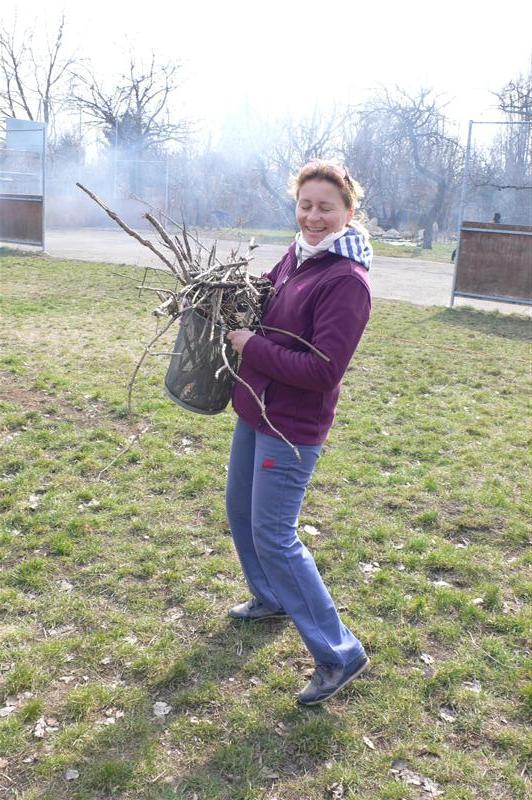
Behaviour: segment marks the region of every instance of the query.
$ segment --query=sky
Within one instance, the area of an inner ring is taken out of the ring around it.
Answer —
[[[43,11],[42,0],[1,0],[0,23],[9,28],[16,17],[19,30],[32,29],[37,39],[54,32],[62,12],[66,15],[66,50],[91,60],[95,71],[112,79],[132,50],[138,58],[148,58],[153,51],[159,60],[181,62],[183,85],[174,101],[181,112],[200,120],[204,131],[218,132],[225,115],[246,108],[263,120],[289,113],[299,116],[320,108],[360,103],[374,88],[398,85],[412,92],[422,86],[433,88],[447,104],[447,114],[458,122],[459,134],[465,135],[468,119],[487,120],[497,117],[491,92],[500,88],[510,79],[529,70],[532,56],[532,4],[524,0],[484,1],[376,0],[370,5],[343,0],[245,0],[196,0],[152,3],[99,0],[46,0]]]

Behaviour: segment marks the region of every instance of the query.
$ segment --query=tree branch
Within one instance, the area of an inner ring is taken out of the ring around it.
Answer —
[[[101,207],[108,215],[112,219],[129,235],[134,238],[154,253],[168,268],[174,275],[179,276],[175,267],[149,240],[145,239],[137,232],[131,228],[113,211],[109,208],[92,192],[80,183],[76,181],[76,185]]]

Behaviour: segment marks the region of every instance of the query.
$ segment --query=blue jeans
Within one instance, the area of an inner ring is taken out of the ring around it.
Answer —
[[[363,650],[362,644],[340,620],[333,601],[322,580],[312,556],[297,535],[298,517],[306,489],[321,449],[320,445],[298,445],[302,461],[298,461],[291,448],[280,439],[257,432],[238,418],[232,443],[226,497],[228,518],[235,545],[250,592],[271,611],[282,609],[290,616],[316,663],[343,666],[359,657]]]

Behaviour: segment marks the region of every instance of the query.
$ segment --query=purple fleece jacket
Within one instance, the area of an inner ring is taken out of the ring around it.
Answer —
[[[257,333],[246,342],[238,375],[254,389],[259,398],[263,393],[268,419],[293,444],[320,444],[325,441],[334,418],[342,378],[361,337],[369,317],[371,301],[366,269],[355,261],[327,251],[303,262],[298,270],[294,243],[284,257],[268,275],[274,286],[275,293],[269,302],[262,320],[263,324],[291,331],[310,342],[331,360],[326,362],[297,340],[284,334],[266,331]],[[233,391],[233,408],[240,417],[257,431],[274,435],[262,417],[258,405],[246,387],[236,382]]]

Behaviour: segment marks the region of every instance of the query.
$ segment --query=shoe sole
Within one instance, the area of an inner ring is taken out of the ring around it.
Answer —
[[[331,693],[319,699],[310,701],[311,702],[301,701],[298,697],[298,704],[305,706],[316,705],[325,702],[333,697],[346,686],[358,677],[369,667],[370,661],[368,658],[363,665],[353,674],[351,675]]]

